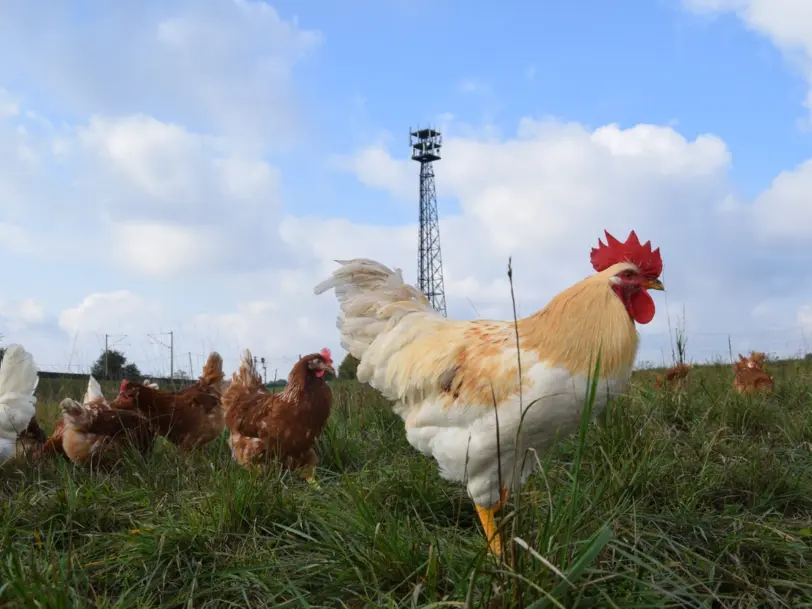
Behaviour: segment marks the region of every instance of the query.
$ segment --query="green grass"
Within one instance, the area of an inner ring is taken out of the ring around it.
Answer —
[[[770,368],[777,380],[775,395],[743,399],[730,390],[730,367],[695,368],[684,392],[654,391],[650,372],[636,373],[630,395],[612,404],[602,426],[591,425],[582,441],[576,436],[560,443],[505,511],[507,538],[515,535],[513,564],[496,564],[486,555],[484,538],[463,488],[439,479],[436,466],[406,444],[402,423],[375,392],[350,381],[334,384],[334,412],[319,446],[321,492],[280,471],[256,475],[233,464],[223,437],[189,458],[163,442],[147,462],[135,456],[113,474],[97,474],[60,462],[35,465],[7,463],[0,471],[0,598],[13,607],[534,607],[812,607],[812,362],[787,362]],[[62,396],[80,397],[85,385],[48,382],[39,387],[40,415],[50,427]]]

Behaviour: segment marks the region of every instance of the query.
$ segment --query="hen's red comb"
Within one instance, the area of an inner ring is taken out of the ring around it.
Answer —
[[[605,230],[607,243],[605,246],[600,239],[598,247],[592,249],[590,258],[594,269],[598,272],[605,270],[615,264],[622,262],[630,262],[636,265],[648,279],[658,278],[662,271],[662,263],[659,248],[652,250],[650,240],[642,245],[633,229],[625,242],[621,242]]]
[[[121,385],[120,387],[119,394],[122,394],[125,390],[127,387],[128,383],[127,379],[123,380]]]
[[[327,348],[323,348],[320,352],[320,354],[326,361],[331,362],[332,362],[331,351]]]

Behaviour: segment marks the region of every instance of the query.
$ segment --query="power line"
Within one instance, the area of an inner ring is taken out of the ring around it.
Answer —
[[[168,332],[149,334],[146,336],[154,343],[169,349],[170,351],[170,379],[174,379],[174,335],[173,331]],[[165,344],[156,337],[169,335],[170,341],[169,345]]]

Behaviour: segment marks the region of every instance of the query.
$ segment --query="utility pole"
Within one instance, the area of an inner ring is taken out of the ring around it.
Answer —
[[[261,357],[261,364],[263,368],[263,372],[264,384],[268,385],[267,384],[267,370],[266,361],[264,357]]]
[[[192,355],[190,351],[188,354],[189,359],[190,373],[190,379],[194,379],[194,376],[192,362]]]
[[[160,345],[170,350],[170,380],[174,382],[174,338],[173,331],[166,332],[151,334],[147,335],[153,343]],[[165,336],[169,334],[170,341],[168,346],[156,337]]]

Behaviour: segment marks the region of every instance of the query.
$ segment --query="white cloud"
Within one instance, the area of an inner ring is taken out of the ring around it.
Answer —
[[[31,299],[27,299],[22,301],[12,301],[0,300],[0,319],[2,319],[6,327],[13,331],[19,331],[35,325],[40,324],[45,320],[45,312],[42,304]]]
[[[160,312],[160,306],[156,303],[150,302],[127,290],[120,290],[115,292],[105,293],[92,293],[87,296],[75,307],[63,311],[59,317],[59,326],[70,335],[74,335],[86,332],[104,332],[114,327],[118,333],[132,333],[144,327]]]
[[[181,126],[161,122],[152,117],[138,115],[119,119],[93,117],[87,126],[77,128],[77,139],[89,156],[85,161],[96,175],[102,168],[105,178],[114,182],[109,186],[131,191],[135,199],[121,198],[125,206],[119,211],[128,216],[151,209],[171,218],[198,221],[202,214],[219,216],[224,210],[224,203],[252,206],[278,204],[279,198],[276,192],[278,181],[277,170],[255,158],[241,157],[231,151],[226,142],[214,137],[191,133]]]
[[[338,156],[333,159],[332,165],[337,169],[347,171],[356,174],[363,183],[374,188],[387,190],[396,196],[404,199],[414,195],[415,189],[414,181],[415,169],[415,162],[410,162],[411,166],[395,160],[389,155],[385,146],[380,143],[365,148],[353,156]]]
[[[477,78],[469,78],[461,80],[458,86],[459,90],[464,93],[472,93],[487,94],[491,92],[491,88],[489,84]]]
[[[36,80],[44,93],[62,101],[66,108],[85,116],[90,114],[131,115],[150,107],[160,107],[163,119],[190,121],[210,131],[226,133],[244,145],[261,146],[278,143],[296,133],[300,118],[291,79],[292,67],[320,46],[322,37],[318,31],[300,27],[295,19],[283,20],[275,9],[264,2],[249,0],[202,0],[192,3],[182,0],[171,0],[132,11],[123,4],[95,3],[92,19],[75,20],[68,6],[58,0],[47,0],[37,3],[2,3],[0,10],[0,75],[12,74]]]
[[[769,189],[758,196],[753,205],[754,223],[765,237],[775,239],[812,239],[812,201],[809,196],[812,191],[812,160],[807,160],[794,170],[781,172],[773,181]]]
[[[113,252],[116,259],[126,268],[150,277],[169,277],[197,268],[210,266],[217,263],[217,254],[225,254],[226,248],[214,230],[180,226],[173,226],[140,222],[123,222],[114,226],[113,239]]]
[[[74,239],[71,256],[103,257],[109,262],[146,276],[165,277],[174,273],[244,265],[243,258],[274,251],[276,244],[272,228],[280,213],[279,171],[262,158],[234,150],[227,139],[191,132],[184,127],[141,114],[118,118],[94,116],[87,123],[57,132],[44,128],[24,134],[10,128],[14,123],[0,123],[0,159],[7,150],[8,164],[0,168],[0,193],[6,200],[0,210],[0,247],[14,252],[44,254],[55,249],[56,242],[41,233],[62,230]],[[23,142],[40,161],[32,167],[12,151]],[[44,225],[40,220],[46,214],[52,222]]]
[[[789,62],[798,68],[811,87],[804,104],[812,112],[812,4],[806,0],[683,0],[683,5],[690,10],[705,15],[713,15],[732,11],[749,28],[770,39],[773,44],[782,51]]]

